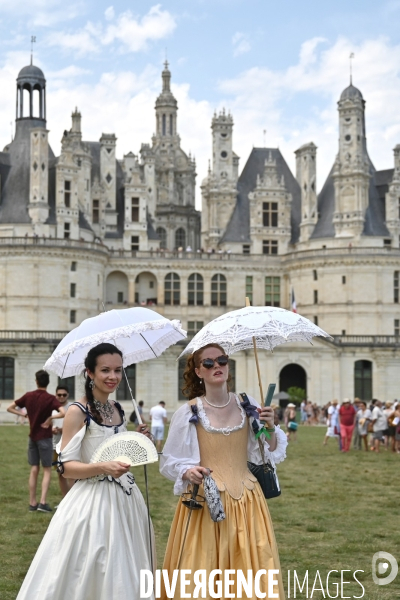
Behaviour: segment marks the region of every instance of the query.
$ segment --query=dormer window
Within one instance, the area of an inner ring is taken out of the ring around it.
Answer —
[[[263,227],[278,227],[278,202],[263,202]]]

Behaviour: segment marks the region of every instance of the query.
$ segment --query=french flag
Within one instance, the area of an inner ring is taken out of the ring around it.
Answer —
[[[292,286],[291,293],[291,311],[295,313],[297,313],[297,308],[295,296],[293,287]]]

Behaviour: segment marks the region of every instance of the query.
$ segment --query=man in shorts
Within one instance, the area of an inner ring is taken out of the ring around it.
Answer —
[[[165,409],[165,402],[160,400],[159,404],[151,408],[149,417],[151,422],[151,434],[155,437],[157,450],[160,454],[162,447],[162,442],[164,438],[164,427],[167,422],[167,413]]]
[[[46,371],[40,370],[35,375],[37,390],[27,393],[19,399],[10,404],[7,411],[13,414],[20,414],[16,408],[26,408],[30,424],[28,451],[28,461],[31,466],[29,481],[30,504],[29,511],[52,512],[52,510],[46,502],[47,495],[50,483],[53,452],[52,433],[52,420],[56,418],[63,418],[66,414],[60,403],[55,396],[47,393],[47,389],[49,382],[49,376]],[[37,484],[41,461],[43,468],[43,475],[40,502],[36,502]]]
[[[384,441],[384,432],[387,428],[387,417],[382,408],[382,402],[378,400],[373,400],[374,407],[372,413],[371,420],[373,424],[373,440],[374,448],[375,452],[379,452],[380,446],[381,441]]]

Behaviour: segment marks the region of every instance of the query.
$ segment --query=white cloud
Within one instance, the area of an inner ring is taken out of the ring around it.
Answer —
[[[65,2],[61,0],[0,0],[0,10],[3,15],[13,15],[18,19],[22,17],[28,18],[28,22],[24,25],[39,27],[51,27],[58,23],[73,19],[81,14],[82,8],[83,0],[77,0],[74,2]]]
[[[280,147],[293,171],[295,167],[293,152],[302,144],[312,140],[318,145],[318,184],[321,188],[333,163],[337,150],[338,128],[337,102],[342,91],[349,83],[349,56],[352,51],[356,54],[353,63],[353,82],[361,91],[366,101],[366,123],[369,153],[377,169],[393,167],[392,149],[400,140],[400,80],[398,66],[400,62],[400,45],[392,45],[388,39],[382,37],[356,44],[342,37],[330,45],[322,38],[309,39],[302,45],[297,63],[281,71],[273,71],[267,68],[255,67],[243,72],[233,79],[220,81],[219,87],[225,98],[225,105],[231,109],[235,122],[234,144],[237,153],[246,159],[253,146],[262,146],[262,131],[267,128],[267,146]]]
[[[162,9],[160,5],[155,5],[142,17],[135,16],[130,10],[116,16],[112,6],[105,11],[106,24],[89,22],[80,30],[71,32],[53,32],[46,40],[48,45],[61,47],[68,51],[72,50],[79,54],[99,53],[101,46],[116,45],[120,51],[131,52],[137,52],[145,50],[151,42],[170,36],[176,27],[176,22],[173,16],[167,11]]]
[[[251,46],[246,35],[241,32],[236,32],[232,38],[232,45],[234,46],[234,50],[233,54],[235,57],[248,52],[251,50]]]

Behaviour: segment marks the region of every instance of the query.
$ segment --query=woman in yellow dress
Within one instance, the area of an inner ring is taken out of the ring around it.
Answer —
[[[266,570],[259,578],[257,586],[267,597],[285,599],[277,547],[269,510],[259,484],[247,467],[247,461],[262,465],[261,453],[251,425],[256,412],[271,432],[269,440],[264,442],[265,456],[274,466],[285,459],[287,442],[286,436],[279,426],[274,427],[274,413],[271,407],[261,407],[253,398],[249,398],[252,408],[242,402],[242,398],[229,391],[229,373],[228,358],[219,344],[209,344],[188,357],[184,378],[186,384],[183,391],[190,398],[189,402],[179,408],[172,419],[160,466],[161,474],[175,482],[174,493],[180,495],[198,484],[200,495],[204,495],[203,479],[210,471],[219,491],[226,518],[218,523],[213,521],[207,508],[193,511],[184,543],[189,510],[179,501],[171,528],[163,568],[168,571],[171,582],[174,569],[191,570],[192,581],[185,589],[185,593],[193,593],[195,586],[193,575],[196,570],[206,570],[207,581],[213,569],[222,570],[219,578],[224,584],[224,570],[242,571],[246,579],[251,568],[254,579],[259,571]],[[236,575],[230,575],[235,583],[228,591],[236,596]],[[253,585],[251,599],[259,598]],[[179,583],[174,598],[180,598]],[[168,598],[164,589],[161,598]],[[275,570],[275,574],[267,574],[271,570]],[[268,582],[271,577],[277,582]],[[207,589],[207,599],[211,597]]]

